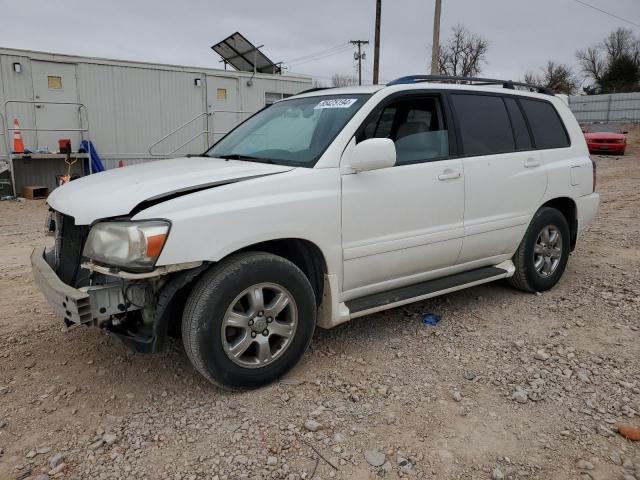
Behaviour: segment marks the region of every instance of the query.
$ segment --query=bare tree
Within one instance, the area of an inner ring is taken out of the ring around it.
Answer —
[[[332,76],[331,83],[333,87],[342,87],[349,86],[358,85],[358,78],[354,75],[346,75],[337,73]]]
[[[619,28],[611,33],[600,43],[576,52],[577,59],[585,76],[593,81],[593,85],[584,88],[586,93],[607,93],[617,91],[636,91],[640,89],[637,78],[640,73],[640,39],[635,37],[631,29]]]
[[[323,82],[316,78],[314,78],[312,82],[312,88],[327,88],[328,86]]]
[[[546,87],[555,93],[560,93],[570,95],[576,94],[580,85],[579,80],[569,65],[558,63],[551,60],[547,62],[546,66],[541,68],[541,73],[537,74],[533,72],[527,72],[524,76],[524,83]]]
[[[458,76],[475,76],[482,70],[482,66],[486,63],[486,55],[488,50],[489,42],[484,38],[467,30],[463,25],[459,24],[452,28],[451,36],[440,46],[438,62],[440,74]]]

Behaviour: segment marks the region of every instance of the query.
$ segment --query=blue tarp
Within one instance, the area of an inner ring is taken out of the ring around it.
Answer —
[[[85,140],[83,140],[80,145],[80,149],[82,149],[86,152],[90,153],[91,169],[93,173],[101,172],[105,170],[105,169],[100,157],[97,152],[92,142]]]

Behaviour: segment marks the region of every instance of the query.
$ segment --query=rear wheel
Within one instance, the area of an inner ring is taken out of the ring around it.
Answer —
[[[285,373],[297,363],[310,343],[316,323],[316,307],[314,293],[308,280],[300,269],[288,260],[271,254],[250,252],[233,256],[217,265],[200,280],[188,298],[183,315],[182,332],[186,352],[196,369],[213,383],[226,388],[252,388],[271,382]]]
[[[569,227],[566,219],[562,213],[552,208],[542,207],[534,216],[520,245],[513,258],[516,270],[513,276],[509,278],[510,284],[524,291],[533,292],[545,291],[553,287],[560,279],[566,267],[570,251],[570,236]]]

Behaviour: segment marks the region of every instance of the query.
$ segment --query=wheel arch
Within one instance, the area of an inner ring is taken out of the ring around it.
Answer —
[[[546,207],[553,208],[561,212],[569,224],[571,252],[575,249],[578,231],[577,203],[570,197],[557,197],[546,202],[539,208]]]
[[[327,265],[324,254],[318,246],[310,241],[298,238],[283,238],[260,242],[246,246],[225,255],[221,260],[240,252],[257,251],[269,253],[280,256],[294,263],[305,275],[309,280],[315,296],[318,307],[322,301],[324,288],[324,276],[327,271]],[[219,262],[211,262],[200,267],[190,275],[183,271],[169,280],[160,293],[160,297],[163,301],[154,320],[154,336],[158,340],[153,352],[162,348],[166,336],[179,336],[182,314],[186,301],[197,280],[210,268],[214,266]]]

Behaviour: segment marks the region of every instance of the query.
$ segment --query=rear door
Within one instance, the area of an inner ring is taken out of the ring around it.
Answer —
[[[488,93],[455,92],[450,95],[452,106],[456,117],[459,146],[462,153],[465,178],[465,202],[464,223],[465,237],[459,263],[478,261],[493,262],[498,256],[512,253],[517,247],[535,210],[540,204],[547,186],[547,175],[542,156],[533,146],[530,131],[518,101],[510,96]]]

